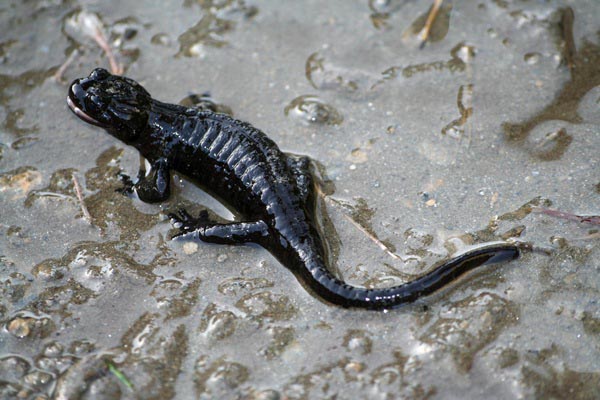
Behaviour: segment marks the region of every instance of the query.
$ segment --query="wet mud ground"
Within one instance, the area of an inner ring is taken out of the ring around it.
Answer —
[[[486,398],[556,398],[591,399],[600,397],[600,227],[596,216],[600,214],[600,2],[520,1],[443,2],[424,46],[421,34],[431,2],[403,1],[144,1],[6,1],[0,8],[0,399],[143,399]],[[514,262],[479,269],[439,293],[398,309],[380,312],[340,308],[323,303],[306,291],[285,267],[258,246],[221,246],[169,240],[173,230],[165,214],[182,206],[232,219],[232,213],[181,176],[174,176],[175,194],[162,205],[148,205],[118,193],[120,172],[135,177],[140,163],[136,151],[72,116],[65,103],[68,82],[98,67],[121,67],[160,100],[178,102],[194,93],[204,97],[204,104],[225,111],[262,129],[286,151],[310,155],[322,175],[320,211],[336,273],[355,285],[379,287],[396,284],[428,270],[431,265],[480,242],[510,239],[523,244],[522,257]],[[112,66],[94,38],[102,31],[117,61]]]

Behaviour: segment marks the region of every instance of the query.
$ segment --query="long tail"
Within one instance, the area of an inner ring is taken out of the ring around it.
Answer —
[[[300,272],[306,282],[319,296],[332,303],[347,307],[357,307],[373,309],[389,308],[413,301],[421,297],[428,295],[454,280],[463,274],[475,268],[483,265],[512,260],[519,256],[519,250],[515,245],[504,243],[487,246],[467,252],[443,263],[428,273],[412,281],[394,287],[379,289],[369,289],[352,286],[341,281],[333,276],[326,267],[320,256],[311,257],[305,266],[306,270]]]

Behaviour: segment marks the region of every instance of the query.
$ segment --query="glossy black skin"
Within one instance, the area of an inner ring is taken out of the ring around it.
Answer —
[[[315,205],[314,186],[308,158],[291,156],[282,152],[264,133],[247,123],[236,120],[226,115],[155,101],[138,83],[126,78],[112,75],[103,69],[96,69],[86,78],[78,79],[70,86],[67,101],[73,112],[85,121],[101,127],[122,141],[137,148],[152,166],[149,174],[141,174],[134,187],[140,199],[147,202],[159,202],[169,198],[170,171],[175,170],[191,178],[243,215],[243,221],[221,224],[209,222],[205,211],[196,219],[183,210],[170,216],[180,227],[180,235],[192,236],[206,242],[226,244],[257,243],[272,253],[313,291],[325,300],[342,306],[382,309],[413,301],[438,289],[470,270],[481,265],[517,258],[519,252],[514,245],[502,243],[488,246],[463,254],[436,267],[429,273],[403,285],[384,289],[367,289],[351,286],[335,278],[327,269],[322,241],[314,221]]]

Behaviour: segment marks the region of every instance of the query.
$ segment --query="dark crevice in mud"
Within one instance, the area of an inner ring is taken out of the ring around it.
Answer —
[[[450,134],[453,136],[462,135],[465,129],[464,127],[473,113],[472,101],[473,91],[473,87],[472,83],[467,85],[460,85],[457,96],[457,106],[460,116],[452,121],[442,128],[441,132],[443,135]]]
[[[431,72],[433,71],[437,72],[447,70],[451,72],[463,72],[466,68],[467,65],[463,58],[470,58],[475,56],[475,47],[468,45],[464,42],[460,42],[450,50],[451,59],[444,61],[436,61],[424,63],[409,65],[405,67],[401,66],[394,66],[389,68],[382,72],[383,79],[375,84],[375,86],[387,80],[395,78],[401,74],[405,78],[409,78],[419,73]]]
[[[18,137],[24,136],[38,131],[39,128],[37,124],[26,126],[21,125],[25,119],[25,109],[21,107],[16,107],[12,104],[14,98],[21,98],[40,85],[56,71],[56,67],[43,70],[32,70],[26,71],[18,75],[0,74],[0,115],[5,114],[4,120],[0,124],[0,129],[4,130]]]
[[[578,51],[575,47],[573,36],[573,22],[575,17],[571,8],[560,9],[561,17],[557,27],[561,38],[558,44],[563,54],[563,59],[567,65],[570,78],[552,102],[539,112],[525,121],[520,123],[504,122],[503,127],[506,140],[510,143],[521,145],[534,128],[544,122],[552,120],[560,120],[575,124],[583,122],[577,111],[581,99],[592,89],[600,84],[600,46],[586,39]]]
[[[472,367],[476,354],[492,342],[508,327],[516,324],[519,319],[519,307],[514,303],[495,294],[483,291],[479,294],[466,297],[461,300],[447,304],[442,310],[435,322],[426,328],[421,336],[422,341],[431,345],[445,348],[452,358],[460,372],[467,373]]]
[[[593,399],[597,398],[598,392],[600,385],[600,373],[594,371],[590,372],[574,370],[560,360],[564,357],[564,350],[553,343],[549,348],[545,348],[537,351],[531,351],[526,354],[524,362],[520,369],[521,381],[528,388],[528,392],[535,398],[567,398],[576,400]]]
[[[92,224],[100,228],[101,234],[105,234],[111,230],[114,223],[119,229],[120,239],[126,243],[132,243],[139,238],[141,234],[160,222],[159,214],[145,214],[136,209],[134,204],[135,200],[118,192],[124,187],[124,183],[119,177],[122,172],[119,164],[123,151],[113,146],[101,153],[96,160],[96,166],[86,171],[85,176],[86,191],[94,191],[84,197],[84,202],[91,215]]]

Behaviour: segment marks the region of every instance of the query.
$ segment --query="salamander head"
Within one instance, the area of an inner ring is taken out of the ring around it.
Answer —
[[[146,127],[152,98],[149,93],[140,85],[131,79],[114,75],[101,68],[95,68],[88,77],[75,80],[71,85],[68,92],[67,103],[71,110],[82,120],[105,129],[114,136],[123,141],[130,144],[136,140]]]

